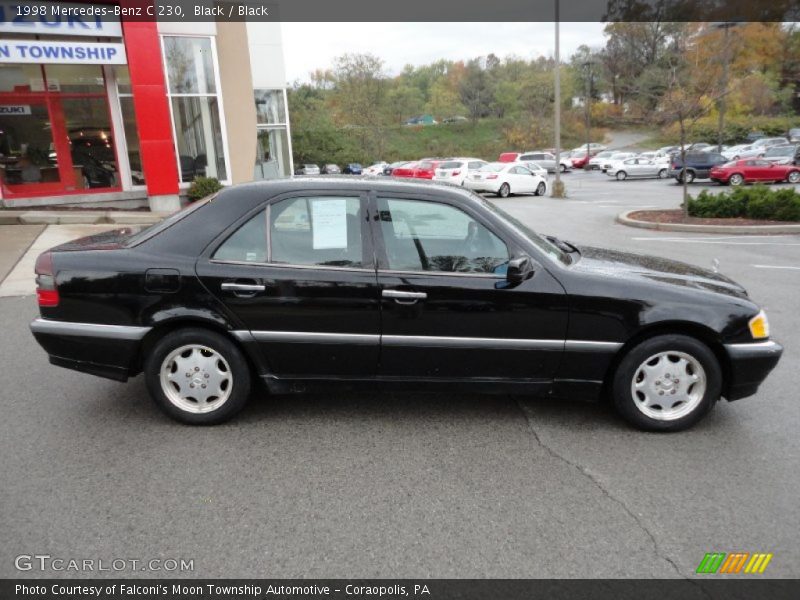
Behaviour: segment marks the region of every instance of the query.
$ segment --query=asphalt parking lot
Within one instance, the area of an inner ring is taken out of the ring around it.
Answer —
[[[42,553],[65,558],[193,558],[196,577],[691,577],[706,552],[773,552],[767,577],[800,577],[799,435],[800,314],[796,309],[800,278],[800,235],[750,236],[668,233],[628,228],[613,222],[617,213],[630,208],[678,206],[681,188],[667,181],[616,181],[597,173],[565,174],[568,199],[523,196],[493,201],[538,230],[578,243],[652,253],[705,266],[718,257],[721,271],[745,285],[768,312],[774,337],[787,347],[783,359],[756,397],[720,405],[694,430],[672,435],[645,434],[627,427],[607,406],[526,398],[429,394],[283,396],[258,398],[233,423],[213,428],[191,428],[166,420],[149,400],[141,376],[125,385],[50,366],[27,329],[37,310],[32,296],[0,298],[0,388],[4,412],[0,422],[0,577],[42,576],[13,568],[16,555]],[[124,572],[125,576],[165,574]]]

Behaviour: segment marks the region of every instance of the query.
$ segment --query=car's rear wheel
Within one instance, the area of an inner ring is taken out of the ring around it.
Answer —
[[[148,356],[144,366],[146,383],[151,396],[162,411],[174,419],[188,424],[209,425],[221,423],[231,418],[246,404],[250,391],[251,374],[247,362],[239,349],[232,341],[220,334],[200,328],[185,328],[168,334],[158,341]]]
[[[695,173],[692,171],[684,171],[681,176],[681,180],[680,178],[681,183],[685,180],[686,183],[691,183],[694,181],[695,177]]]
[[[666,169],[660,169],[658,173],[658,177],[661,179],[666,179],[668,176],[668,170]]]
[[[642,429],[654,431],[679,431],[691,427],[710,411],[720,396],[722,385],[722,374],[718,360],[710,348],[695,338],[677,334],[666,334],[647,339],[631,349],[622,359],[613,377],[612,394],[616,410],[629,422]]]
[[[622,181],[626,179],[628,174],[624,171],[618,171],[616,174],[616,178],[618,181]]]
[[[795,184],[799,182],[800,182],[800,171],[791,171],[788,175],[786,180],[790,183]]]
[[[566,171],[567,169],[566,165],[562,164],[560,164],[559,169],[561,173],[567,172]]]
[[[499,196],[503,198],[507,198],[510,194],[510,187],[508,183],[503,183],[499,189],[498,194]]]
[[[537,187],[535,193],[535,195],[540,196],[544,195],[546,191],[546,185],[544,182],[540,182]]]
[[[730,185],[735,186],[739,186],[743,184],[744,182],[744,176],[738,173],[735,173],[730,176],[729,181]]]

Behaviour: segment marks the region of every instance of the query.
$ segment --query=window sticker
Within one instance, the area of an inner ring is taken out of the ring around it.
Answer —
[[[347,228],[347,199],[314,199],[311,203],[313,239],[313,249],[338,249],[347,248],[348,243]]]

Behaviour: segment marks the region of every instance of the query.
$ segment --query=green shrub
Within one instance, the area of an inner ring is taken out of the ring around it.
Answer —
[[[195,201],[204,198],[221,190],[223,187],[219,180],[213,177],[196,177],[188,189],[187,194],[191,201]]]
[[[800,194],[792,188],[786,188],[774,190],[762,185],[756,185],[751,187],[742,187],[716,194],[704,190],[695,198],[689,198],[688,211],[690,216],[705,218],[725,218],[746,217],[754,219],[785,221],[800,221]]]

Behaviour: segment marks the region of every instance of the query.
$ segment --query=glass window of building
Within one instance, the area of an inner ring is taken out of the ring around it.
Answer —
[[[114,72],[116,81],[118,98],[125,138],[132,185],[144,185],[145,181],[141,158],[140,143],[130,82],[128,66],[116,66]]]
[[[291,175],[291,161],[284,90],[280,89],[255,89],[254,96],[257,118],[257,139],[256,160],[254,174],[254,179],[271,179]]]
[[[212,39],[205,37],[164,36],[163,43],[168,85],[168,90],[171,106],[181,181],[190,182],[197,176],[214,177],[221,180],[228,179],[225,159]]]

